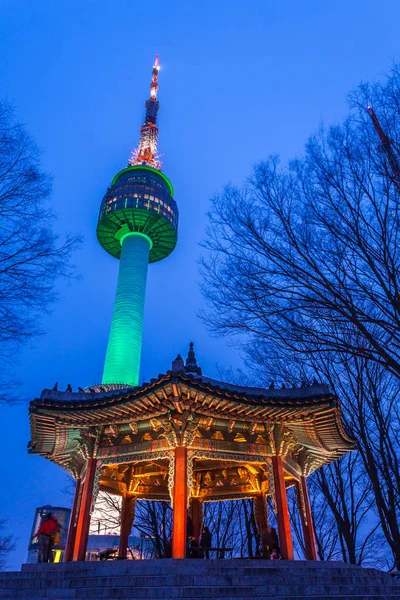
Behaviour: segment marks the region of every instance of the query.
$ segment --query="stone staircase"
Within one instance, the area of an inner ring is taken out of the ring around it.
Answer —
[[[296,599],[309,600],[381,600],[385,598],[392,600],[400,600],[400,582],[387,574],[371,568],[361,568],[338,562],[286,561],[248,560],[241,559],[225,560],[183,560],[166,559],[160,560],[75,563],[36,565],[24,565],[21,572],[0,573],[0,599],[41,600],[85,599],[169,599],[184,598],[188,600],[200,599],[287,600]]]

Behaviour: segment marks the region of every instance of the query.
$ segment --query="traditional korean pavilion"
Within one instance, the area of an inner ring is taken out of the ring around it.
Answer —
[[[170,501],[173,508],[172,557],[184,558],[186,554],[188,513],[192,519],[194,537],[200,534],[203,502],[253,498],[260,533],[267,525],[266,496],[274,497],[282,558],[294,559],[286,491],[289,486],[296,486],[308,560],[317,558],[312,519],[306,481],[307,476],[321,466],[335,460],[355,447],[341,423],[339,402],[325,385],[287,389],[268,389],[231,385],[203,376],[191,343],[186,363],[178,354],[169,371],[139,386],[139,375],[147,270],[149,264],[166,258],[176,247],[178,226],[178,210],[171,181],[162,173],[157,147],[158,134],[157,119],[159,104],[157,98],[159,66],[156,56],[138,146],[125,169],[116,174],[102,201],[97,228],[97,237],[103,248],[119,261],[119,275],[102,382],[77,393],[46,389],[30,405],[31,438],[29,452],[43,456],[67,470],[77,481],[65,560],[85,560],[91,514],[98,491],[103,490],[122,497],[122,508],[119,556],[126,559],[128,538],[132,527],[135,500],[140,499]]]
[[[191,514],[195,537],[200,533],[203,503],[209,501],[253,498],[259,530],[267,526],[266,496],[273,496],[275,500],[282,558],[293,559],[293,551],[286,491],[289,486],[296,486],[308,560],[317,558],[306,477],[316,469],[339,458],[354,447],[354,443],[346,434],[341,423],[339,402],[323,384],[291,389],[268,389],[237,386],[213,380],[202,375],[191,343],[186,365],[179,355],[173,362],[171,369],[141,386],[125,387],[106,385],[91,388],[80,394],[46,390],[30,404],[31,434],[30,452],[42,455],[72,473],[77,483],[66,556],[66,560],[84,560],[91,514],[98,490],[122,496],[122,521],[119,553],[126,558],[128,536],[131,530],[135,499],[170,501],[174,514],[172,549],[173,557],[185,558],[187,515]]]

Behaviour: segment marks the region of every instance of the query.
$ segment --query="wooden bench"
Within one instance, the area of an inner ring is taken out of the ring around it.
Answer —
[[[117,558],[118,554],[118,550],[114,549],[110,548],[112,549],[107,549],[97,553],[98,558],[100,561],[109,560],[114,560]]]

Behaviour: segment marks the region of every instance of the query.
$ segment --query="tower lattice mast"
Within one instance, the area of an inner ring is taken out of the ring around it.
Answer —
[[[138,147],[132,153],[129,164],[132,165],[146,164],[156,169],[160,170],[161,166],[157,149],[158,139],[157,114],[159,109],[159,103],[157,99],[159,67],[158,54],[156,56],[152,71],[152,80],[150,86],[150,97],[145,104],[145,121],[140,130],[140,137]]]

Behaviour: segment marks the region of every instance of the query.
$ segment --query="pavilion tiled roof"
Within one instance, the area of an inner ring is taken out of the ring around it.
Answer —
[[[276,422],[284,423],[294,433],[300,444],[310,446],[321,455],[334,453],[341,455],[354,447],[354,442],[347,436],[341,422],[339,401],[329,391],[328,386],[321,384],[288,389],[270,389],[233,385],[208,378],[195,373],[168,371],[149,382],[137,387],[120,387],[116,389],[109,389],[105,386],[93,388],[99,391],[80,393],[71,393],[45,389],[30,405],[31,435],[30,452],[48,455],[52,453],[60,435],[60,429],[67,427],[68,434],[63,442],[65,452],[72,451],[78,442],[80,427],[147,420],[164,415],[171,408],[183,403],[187,406],[192,404],[196,406],[196,412],[212,418],[251,421],[255,423]]]

